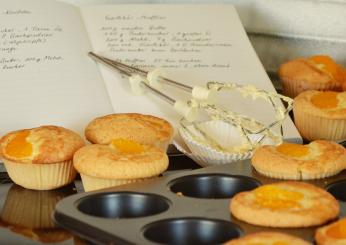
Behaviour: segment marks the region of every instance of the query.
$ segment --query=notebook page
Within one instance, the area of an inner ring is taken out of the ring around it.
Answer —
[[[203,85],[208,81],[236,82],[242,84],[251,84],[261,89],[274,92],[274,88],[248,39],[235,10],[232,5],[180,5],[158,4],[134,5],[92,6],[82,7],[81,12],[93,49],[97,53],[147,70],[151,70],[156,67],[164,67],[167,77],[191,85]],[[176,125],[180,117],[172,108],[170,104],[150,93],[139,96],[132,95],[128,81],[115,72],[106,67],[100,66],[101,72],[107,87],[115,112],[138,112],[152,114],[166,118]],[[250,99],[244,100],[237,94],[225,95],[221,94],[218,102],[233,111],[253,117],[268,124],[274,120],[274,111],[268,103],[260,100],[255,102]],[[294,141],[299,141],[300,137],[292,121],[289,119],[285,121],[284,130],[285,137]],[[162,91],[175,99],[189,100],[189,94],[168,86],[163,86]]]
[[[60,125],[82,133],[87,123],[92,119],[97,116],[113,112],[103,81],[95,63],[87,57],[87,53],[91,48],[85,32],[84,26],[80,18],[78,9],[64,3],[47,0],[1,0],[0,5],[0,114],[0,136],[11,130],[34,127],[47,124]]]

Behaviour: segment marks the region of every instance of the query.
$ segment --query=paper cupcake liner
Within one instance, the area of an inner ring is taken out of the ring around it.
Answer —
[[[146,178],[128,179],[106,179],[89,176],[81,173],[81,177],[83,185],[83,187],[85,192],[97,190],[126,184],[137,182],[153,178],[153,177]]]
[[[207,166],[214,165],[231,163],[236,161],[248,159],[252,157],[253,151],[249,150],[244,152],[225,152],[211,147],[195,140],[184,130],[180,128],[179,132],[190,152],[190,153],[186,150],[184,150],[182,146],[176,143],[175,142],[177,149],[181,151],[202,166]],[[210,121],[199,124],[199,128],[205,132],[210,136],[220,145],[224,148],[229,149],[233,147],[239,147],[242,143],[242,139],[237,129],[233,126],[227,123],[220,121]],[[250,135],[249,137],[252,142],[259,140],[262,135]],[[265,140],[262,144],[273,144],[273,142],[269,140]]]
[[[51,216],[55,208],[56,203],[67,195],[63,193],[55,191],[37,191],[25,189],[17,185],[13,185],[8,192],[1,214],[1,220],[9,224],[29,228],[54,228],[55,226]]]
[[[300,108],[294,108],[294,114],[295,124],[302,137],[310,141],[322,139],[326,140],[337,141],[341,141],[346,139],[346,120],[342,119],[330,119],[311,115],[304,110]]]
[[[196,155],[192,153],[187,151],[186,148],[182,147],[181,144],[180,144],[175,141],[173,143],[178,150],[193,160],[198,164],[203,167],[226,164],[236,161],[238,160],[230,160],[226,158],[222,159],[212,159],[207,157]],[[244,160],[249,158],[252,156],[252,152],[250,157],[243,156],[244,159],[238,159],[240,160]]]
[[[343,170],[343,167],[338,170],[329,172],[325,172],[316,174],[303,171],[299,172],[298,169],[296,173],[292,173],[278,172],[274,172],[266,170],[263,170],[256,167],[254,167],[258,173],[271,178],[289,180],[305,180],[320,179],[325,178],[336,175],[337,174]]]
[[[320,83],[314,82],[316,83],[310,83],[302,81],[293,81],[284,79],[282,80],[283,90],[283,94],[286,96],[293,98],[304,91],[309,90],[329,91],[327,90],[335,91],[340,91],[340,83],[338,82],[333,81],[325,83]]]
[[[21,186],[29,189],[38,190],[49,190],[56,189],[60,187],[64,186],[72,182],[75,178],[77,172],[74,168],[71,160],[66,161],[57,163],[47,164],[18,163],[4,159],[4,164],[9,176],[13,182]]]

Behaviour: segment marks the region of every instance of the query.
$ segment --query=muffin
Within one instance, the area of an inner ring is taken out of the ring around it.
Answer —
[[[137,142],[126,139],[117,139],[112,141],[109,145],[94,144],[83,147],[76,152],[74,156],[74,166],[81,176],[83,185],[85,191],[90,191],[139,181],[157,176],[168,168],[168,156],[163,150],[149,145],[144,145]]]
[[[279,232],[266,232],[264,231],[246,235],[246,236],[236,239],[231,240],[223,244],[226,245],[253,245],[257,244],[257,245],[261,244],[266,245],[299,245],[307,245],[312,244],[300,238],[283,233]]]
[[[346,150],[343,146],[331,141],[317,140],[305,145],[286,143],[281,144],[277,146],[272,146],[268,145],[259,147],[254,153],[251,162],[256,171],[266,176],[274,178],[298,180],[315,179],[328,177],[337,174],[346,168]]]
[[[73,153],[84,145],[83,139],[77,134],[65,128],[56,126],[42,126],[36,128],[19,130],[11,132],[2,137],[0,141],[2,155],[5,167],[11,180],[19,185],[29,189],[40,190],[48,190],[58,188],[68,184],[74,180],[76,173],[72,163]]]
[[[166,151],[171,140],[172,139],[174,130],[170,123],[163,119],[149,115],[146,115],[134,113],[126,113],[122,114],[112,114],[97,118],[91,121],[85,129],[85,136],[92,144],[110,144],[112,140],[120,138],[132,140],[142,144],[151,145]]]
[[[307,90],[334,91],[341,91],[344,82],[346,82],[346,73],[344,68],[340,65],[336,63],[333,59],[328,56],[322,55],[318,55],[307,58],[300,58],[289,61],[281,65],[278,72],[279,77],[282,82],[283,88],[283,94],[292,98],[296,97],[300,93]]]
[[[72,188],[63,188],[58,190],[48,191],[41,191],[29,190],[16,185],[12,185],[8,192],[3,208],[0,215],[0,221],[9,229],[14,232],[24,236],[32,240],[39,241],[45,243],[56,243],[72,238],[71,234],[59,228],[57,228],[52,219],[52,214],[58,201],[65,197],[75,193]]]
[[[337,221],[327,225],[319,228],[316,230],[315,237],[316,243],[319,245],[327,245],[332,244],[339,245],[346,244],[346,218],[344,218]]]
[[[307,183],[290,181],[278,182],[271,184],[264,185],[250,191],[241,192],[237,194],[231,199],[230,208],[231,214],[238,219],[254,225],[270,227],[279,227],[284,228],[297,227],[307,227],[324,224],[330,220],[335,219],[339,214],[340,209],[338,201],[329,193],[323,189]]]
[[[321,139],[336,141],[346,140],[346,92],[342,92],[324,91],[326,92],[311,90],[313,91],[306,91],[302,93],[294,99],[293,113],[294,117],[294,122],[302,137],[310,141]]]

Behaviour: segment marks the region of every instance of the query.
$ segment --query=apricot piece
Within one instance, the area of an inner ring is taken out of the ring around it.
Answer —
[[[332,225],[326,230],[326,234],[331,237],[338,239],[346,239],[346,219],[342,219],[344,220],[341,220]]]
[[[287,155],[293,157],[301,157],[309,154],[309,147],[305,145],[296,144],[288,143],[284,143],[276,147],[277,151],[285,155]]]
[[[11,157],[22,158],[28,157],[32,155],[33,148],[32,144],[27,141],[27,137],[29,136],[30,132],[28,131],[22,131],[17,133],[5,147],[5,153]]]
[[[296,207],[300,207],[299,199],[300,200],[304,197],[302,196],[304,195],[299,192],[287,190],[279,187],[279,186],[270,185],[266,185],[258,188],[254,190],[255,197],[256,201],[257,204],[267,208],[274,209],[287,209]]]
[[[125,139],[114,139],[113,141],[112,139],[111,146],[114,148],[120,153],[125,154],[136,154],[140,153],[144,151],[144,149],[143,145],[142,145],[137,142],[131,140]]]
[[[337,75],[339,70],[339,66],[331,57],[324,55],[317,55],[309,58],[309,60],[313,62],[316,66],[317,68],[326,72],[327,72],[333,76],[333,78],[336,78]]]
[[[329,91],[325,92],[320,92],[316,94],[311,97],[311,103],[315,106],[321,109],[332,109],[337,107],[339,103],[339,101],[337,97],[338,93],[336,92]]]

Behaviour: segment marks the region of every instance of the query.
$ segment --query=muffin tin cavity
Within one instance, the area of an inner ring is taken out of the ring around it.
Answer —
[[[147,194],[135,192],[118,192],[114,193],[100,193],[88,196],[81,199],[77,201],[77,209],[81,212],[93,216],[105,218],[134,218],[148,216],[157,214],[166,211],[170,205],[169,201],[165,198],[161,196],[153,194]]]
[[[340,181],[333,183],[328,186],[327,187],[327,191],[333,195],[337,200],[341,201],[346,202],[346,180],[341,180],[343,181]]]
[[[147,225],[143,228],[145,238],[153,242],[164,244],[201,244],[199,245],[208,244],[221,244],[233,238],[239,237],[242,233],[239,227],[232,223],[227,221],[214,219],[190,218],[181,218],[177,219],[169,219],[157,221]]]
[[[239,192],[251,190],[261,185],[260,182],[250,177],[233,175],[217,174],[202,174],[198,175],[191,175],[178,178],[173,180],[168,184],[172,192],[186,196],[198,198],[230,198]]]

